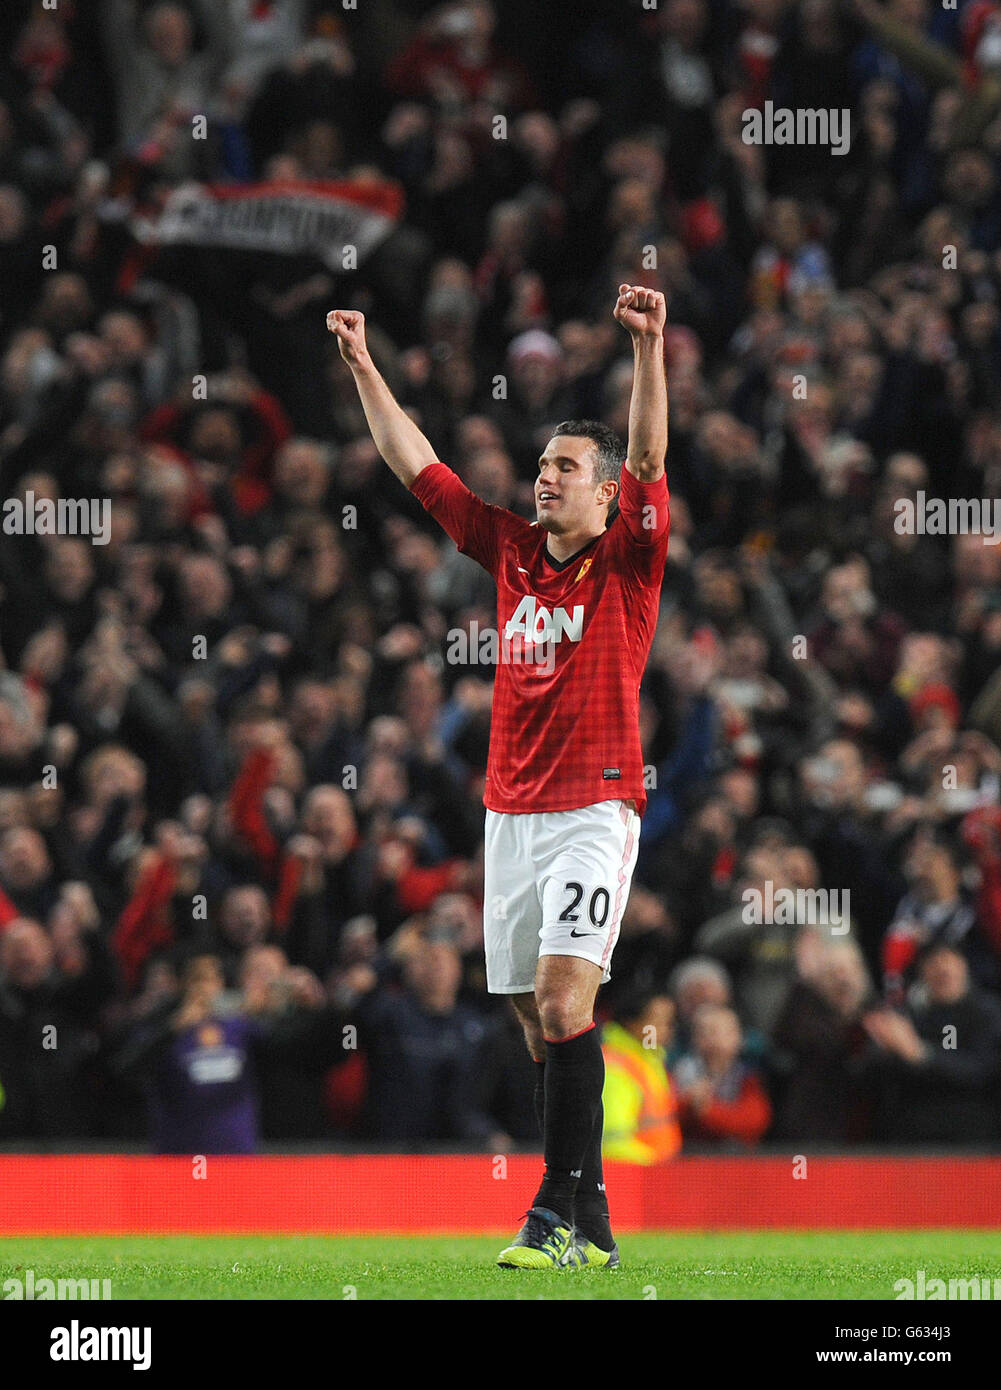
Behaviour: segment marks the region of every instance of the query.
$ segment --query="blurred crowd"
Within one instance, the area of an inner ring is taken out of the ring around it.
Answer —
[[[1001,5],[969,0],[952,10],[920,0],[673,0],[574,4],[302,0],[5,0],[0,24],[0,498],[108,500],[110,538],[0,533],[0,1141],[135,1140],[168,1152],[251,1151],[262,1139],[501,1149],[536,1143],[530,1060],[504,1001],[486,996],[482,957],[482,802],[493,676],[473,640],[461,665],[448,635],[492,628],[492,583],[445,538],[381,464],[324,317],[335,304],[366,311],[375,360],[444,459],[484,498],[530,516],[536,458],[558,419],[597,416],[626,434],[633,363],[610,311],[620,281],[667,294],[672,534],[660,621],[640,703],[650,802],[611,985],[599,997],[609,1061],[610,1150],[643,1162],[689,1147],[882,1143],[997,1147],[1001,1134],[1001,546],[978,534],[906,534],[897,525],[901,500],[1001,498]],[[356,270],[308,256],[150,240],[170,193],[192,181],[232,190],[251,184],[401,190],[404,212]],[[744,144],[741,114],[764,105],[851,108],[851,149]],[[745,895],[788,889],[847,893],[847,924],[748,921]],[[630,1150],[639,1111],[650,1102],[653,1150]]]

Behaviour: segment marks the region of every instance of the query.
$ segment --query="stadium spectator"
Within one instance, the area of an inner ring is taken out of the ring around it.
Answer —
[[[800,913],[779,911],[767,904],[781,901],[784,896],[805,892],[811,894],[819,888],[817,863],[806,848],[781,842],[788,839],[783,830],[776,845],[763,840],[748,855],[734,885],[735,906],[704,924],[695,937],[695,949],[722,961],[736,974],[738,1002],[749,1023],[766,1036],[771,1032],[795,974],[794,947]],[[823,923],[829,933],[851,925],[830,920]],[[818,916],[831,916],[825,908]]]
[[[678,1094],[678,1113],[686,1145],[718,1147],[751,1147],[759,1142],[771,1124],[772,1112],[768,1097],[756,1072],[738,1059],[743,1041],[738,1017],[731,1008],[703,1003],[696,1013],[693,1025],[692,1051],[681,1058],[673,1068],[673,1078]]]
[[[713,1004],[726,1008],[732,1003],[732,989],[728,972],[720,963],[708,957],[690,957],[676,968],[670,979],[670,993],[675,1005],[675,1020],[667,1055],[671,1066],[691,1050],[695,1015],[702,1004]]]
[[[153,991],[148,977],[145,1006],[135,1011],[134,1026],[126,1030],[112,1064],[117,1076],[142,1085],[147,1093],[153,1149],[160,1153],[254,1153],[262,1132],[276,1137],[317,1138],[325,1131],[321,1096],[325,1069],[344,1059],[338,1011],[328,1005],[320,982],[305,968],[291,968],[279,947],[252,944],[243,952],[232,990],[227,990],[220,958],[207,954],[189,956],[178,985],[170,977]]]
[[[69,1138],[95,1131],[98,1123],[97,1095],[91,1068],[99,1043],[95,1023],[117,985],[112,959],[96,928],[92,897],[84,885],[67,885],[48,932],[36,921],[21,917],[10,921],[0,935],[0,1084],[4,1098],[0,1111],[0,1131],[4,1136],[41,1141]]]
[[[169,1154],[253,1153],[259,1141],[259,1095],[250,1047],[257,1027],[251,1018],[226,1008],[222,967],[216,956],[193,956],[184,970],[179,993],[139,1025],[117,1060],[122,1073],[147,1074],[153,1152]]]
[[[862,952],[852,938],[822,938],[813,927],[801,928],[796,941],[797,977],[777,1018],[772,1034],[773,1053],[771,1058],[775,1095],[774,1139],[844,1145],[860,1141],[869,1131],[870,1107],[859,1077],[859,1065],[867,1040],[862,1016],[873,1001],[872,988]]]
[[[866,1013],[863,1022],[873,1044],[867,1064],[878,1092],[875,1137],[899,1143],[963,1143],[970,1146],[994,1145],[998,1132],[998,1085],[1001,1036],[1001,1010],[996,999],[971,983],[968,961],[954,945],[942,942],[931,945],[921,960],[920,977],[926,997],[903,1012],[883,1008]]]
[[[977,983],[995,987],[998,980],[998,962],[979,928],[976,907],[962,888],[963,846],[953,834],[925,825],[913,832],[903,866],[912,889],[902,898],[883,942],[884,988],[888,1002],[898,1007],[906,997],[908,985],[914,978],[916,961],[924,951],[939,943],[954,945],[963,951]]]
[[[510,1141],[479,1108],[478,1059],[487,1046],[487,1029],[481,1015],[458,1001],[462,962],[450,941],[420,937],[415,941],[402,966],[402,988],[398,991],[379,985],[372,971],[361,981],[368,991],[356,1006],[360,1043],[368,1061],[369,1083],[363,1127],[364,1136],[374,1140],[412,1145],[425,1141],[451,1141],[498,1153],[510,1148]]]
[[[329,1134],[332,1124],[324,1100],[328,1074],[351,1060],[340,1010],[329,1004],[319,979],[303,966],[291,967],[282,948],[272,945],[253,945],[242,954],[236,983],[243,1008],[263,1027],[254,1047],[255,1071],[260,1102],[260,1129],[262,1140],[319,1140]]]
[[[665,1058],[673,1028],[674,1005],[668,996],[644,989],[622,999],[615,1008],[612,1017],[602,1028],[602,1049],[605,1063],[603,1156],[608,1159],[648,1165],[665,1162],[681,1149],[681,1130],[676,1116],[677,1106]]]

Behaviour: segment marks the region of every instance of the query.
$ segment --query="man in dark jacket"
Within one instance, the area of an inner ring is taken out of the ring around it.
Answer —
[[[86,1069],[98,1047],[95,1023],[100,1010],[114,992],[115,976],[111,957],[102,939],[95,932],[81,933],[67,920],[57,921],[58,935],[50,935],[38,922],[22,917],[11,922],[0,935],[0,1135],[21,1139],[57,1139],[94,1134],[96,1121],[93,1095],[87,1084]]]
[[[498,1152],[511,1145],[479,1107],[479,1060],[488,1030],[482,1015],[457,1001],[462,966],[455,946],[443,940],[421,940],[406,962],[402,992],[377,987],[357,1007],[361,1041],[369,1067],[369,1086],[366,1107],[366,1131],[371,1138],[386,1142],[457,1141]]]
[[[864,1024],[875,1046],[867,1062],[879,1089],[878,1137],[894,1142],[995,1145],[999,1136],[998,1081],[1001,1074],[1001,1007],[993,997],[971,985],[968,963],[957,947],[937,942],[924,956],[919,970],[926,997],[905,1014],[881,1009],[865,1015]]]

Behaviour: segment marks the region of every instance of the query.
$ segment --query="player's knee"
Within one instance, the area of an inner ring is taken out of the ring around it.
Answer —
[[[586,1027],[589,1019],[581,1019],[580,1004],[573,991],[554,990],[538,999],[538,1009],[543,1035],[547,1040],[558,1041],[568,1037]]]

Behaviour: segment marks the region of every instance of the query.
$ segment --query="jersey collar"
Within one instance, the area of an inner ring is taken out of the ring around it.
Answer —
[[[562,572],[575,563],[580,557],[588,552],[601,537],[600,535],[594,537],[584,546],[568,558],[562,561],[556,559],[548,552],[548,540],[544,543],[543,552],[543,558],[547,565],[555,571]]]

